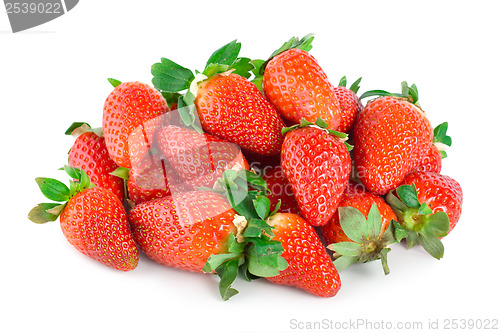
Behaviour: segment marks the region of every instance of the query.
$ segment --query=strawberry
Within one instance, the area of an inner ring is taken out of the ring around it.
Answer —
[[[69,166],[84,170],[89,177],[91,182],[98,187],[102,187],[107,189],[114,193],[121,202],[124,198],[124,183],[122,179],[111,174],[119,167],[110,157],[100,130],[98,129],[91,129],[89,125],[85,123],[73,123],[65,133],[70,134],[75,137],[75,141],[69,153],[68,162]]]
[[[381,260],[382,266],[386,275],[390,273],[387,261],[387,254],[390,250],[389,245],[399,241],[396,237],[396,229],[394,220],[390,220],[388,224],[386,219],[381,214],[374,200],[367,214],[363,213],[358,209],[349,206],[339,207],[338,212],[340,225],[342,233],[346,235],[347,240],[330,244],[326,247],[334,252],[334,265],[340,271],[357,262],[363,263],[379,259]]]
[[[270,199],[271,205],[270,209],[273,211],[278,207],[278,212],[287,213],[300,214],[300,210],[294,195],[293,190],[285,175],[281,166],[277,165],[278,166],[266,166],[258,173],[266,182],[270,193],[266,196]]]
[[[331,297],[335,295],[341,286],[341,282],[337,271],[313,227],[306,221],[298,215],[287,213],[278,213],[271,216],[267,219],[267,223],[274,228],[273,231],[276,240],[280,241],[284,249],[282,256],[288,263],[288,268],[282,271],[276,276],[266,278],[270,281],[279,284],[297,287],[303,289],[312,294],[323,297]]]
[[[196,130],[169,125],[158,130],[157,137],[158,146],[162,153],[184,181],[189,185],[193,187],[209,187],[213,186],[216,180],[221,177],[223,171],[227,169],[236,168],[248,169],[248,164],[237,145],[210,135],[206,133],[198,133]]]
[[[337,130],[346,133],[350,132],[355,122],[356,118],[358,114],[363,108],[363,107],[357,95],[356,95],[359,89],[360,78],[353,83],[350,88],[346,88],[347,81],[345,75],[340,81],[339,86],[333,88],[336,96],[339,102],[341,113],[342,118],[339,126]]]
[[[325,130],[327,123],[322,123],[320,118],[316,127],[312,127],[310,123],[303,121],[301,127],[289,128],[284,141],[281,156],[281,163],[285,175],[291,185],[302,215],[312,226],[320,226],[325,224],[329,221],[336,210],[349,178],[351,166],[351,161],[348,150],[343,141],[347,136],[342,133]]]
[[[154,132],[161,121],[161,116],[165,114],[169,110],[166,102],[162,94],[146,84],[138,82],[130,82],[120,83],[114,79],[115,88],[107,98],[104,105],[103,118],[103,133],[107,148],[112,159],[121,167],[130,168],[133,164],[138,163],[147,152],[150,146]]]
[[[391,230],[387,231],[390,226],[392,220],[396,220],[396,216],[389,206],[382,197],[366,191],[363,185],[349,181],[340,201],[338,210],[327,224],[321,227],[320,231],[329,249],[336,251],[335,256],[338,257],[334,262],[337,269],[342,270],[354,262],[365,262],[378,259],[382,259],[384,271],[388,274],[389,272],[386,255],[389,250],[387,246],[395,241]],[[347,252],[354,248],[354,252]],[[351,242],[351,244],[345,244],[345,242]]]
[[[328,125],[329,129],[337,130],[342,120],[341,108],[333,87],[325,73],[316,60],[308,51],[312,48],[311,44],[314,37],[310,34],[300,40],[292,38],[272,54],[270,58],[261,66],[260,70],[263,74],[262,88],[265,95],[283,117],[297,124],[303,119],[313,123],[319,118],[323,119]]]
[[[140,162],[129,170],[127,185],[129,198],[137,205],[143,202],[149,201],[171,195],[173,193],[187,192],[193,188],[185,184],[173,168],[161,154],[155,154],[149,153]]]
[[[434,130],[433,144],[424,155],[424,157],[420,160],[419,165],[415,170],[424,172],[428,171],[437,173],[441,173],[442,161],[443,158],[448,157],[445,151],[447,147],[451,146],[453,140],[446,134],[448,126],[447,122],[438,125]]]
[[[83,170],[66,166],[65,169],[69,176],[78,180],[71,182],[70,188],[55,179],[47,178],[37,178],[36,180],[43,194],[49,199],[59,203],[42,203],[31,210],[28,216],[30,220],[36,223],[44,223],[55,220],[59,217],[62,231],[67,240],[79,251],[89,257],[115,269],[126,271],[134,269],[138,262],[138,251],[131,234],[125,210],[121,202],[116,195],[106,188],[94,187],[87,175]]]
[[[254,67],[249,58],[237,58],[242,44],[233,41],[214,52],[207,62],[204,70],[196,76],[189,70],[163,57],[160,62],[152,66],[153,82],[154,86],[161,91],[171,93],[188,90],[179,100],[178,107],[185,124],[197,128],[201,126],[207,133],[236,144],[245,150],[264,155],[275,155],[279,153],[283,139],[281,131],[284,124],[274,107],[265,99],[255,85],[249,81],[250,72]]]
[[[460,217],[462,208],[463,194],[459,183],[450,177],[431,172],[424,172],[416,171],[407,175],[402,181],[401,185],[387,195],[387,200],[393,209],[405,233],[404,237],[407,241],[410,248],[420,243],[431,255],[438,259],[443,258],[444,248],[439,239],[445,236],[454,228]]]
[[[267,217],[269,210],[269,200],[255,191],[249,192],[247,180],[255,187],[260,189],[265,186],[265,182],[246,170],[226,170],[219,182],[221,193],[209,191],[194,191],[176,194],[137,205],[130,212],[129,216],[133,234],[140,248],[151,258],[161,264],[195,272],[215,272],[221,277],[220,288],[221,295],[224,301],[238,292],[230,287],[240,269],[249,280],[261,276],[274,276],[287,267],[287,262],[280,256],[284,249],[279,242],[270,239],[271,228],[263,219]]]
[[[358,184],[352,181],[349,181],[339,203],[338,207],[352,207],[360,211],[366,218],[373,204],[375,203],[382,217],[381,233],[385,232],[390,224],[391,220],[396,220],[396,216],[390,207],[383,198],[367,191],[362,184]],[[337,211],[329,222],[325,225],[321,227],[321,233],[327,244],[343,242],[352,240],[344,233],[340,224],[339,216],[339,212]]]
[[[409,172],[416,168],[431,146],[433,135],[432,128],[427,118],[418,105],[411,103],[410,99],[417,104],[418,97],[415,86],[409,87],[403,82],[403,94],[380,97],[368,103],[364,110],[359,114],[353,132],[353,140],[354,146],[353,155],[359,178],[368,190],[373,193],[383,195],[397,186]],[[373,96],[373,92],[367,92],[359,98]],[[408,97],[398,97],[403,95]]]
[[[236,229],[233,223],[236,213],[224,197],[219,194],[206,191],[192,191],[184,193],[176,194],[137,205],[130,211],[129,216],[132,232],[139,248],[155,261],[163,265],[201,273],[208,257],[212,254],[226,253],[229,235],[236,234]]]

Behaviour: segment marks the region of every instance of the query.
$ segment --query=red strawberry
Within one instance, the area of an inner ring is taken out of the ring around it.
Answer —
[[[248,58],[237,58],[242,44],[233,41],[214,52],[207,62],[204,71],[196,76],[189,70],[163,57],[161,63],[152,65],[153,83],[156,88],[163,92],[174,93],[188,89],[186,94],[179,99],[179,111],[185,124],[196,128],[201,126],[207,133],[236,144],[245,150],[264,155],[275,155],[279,153],[283,139],[281,131],[284,124],[274,107],[264,98],[256,86],[246,79],[250,77],[250,72],[254,67]]]
[[[248,164],[245,159],[238,146],[234,144],[205,133],[199,133],[195,130],[168,125],[160,129],[157,134],[158,147],[166,158],[184,181],[192,187],[212,187],[217,179],[221,177],[223,171],[227,169],[237,168],[242,169],[248,169]]]
[[[382,217],[383,222],[382,224],[381,233],[385,232],[389,226],[391,220],[396,220],[396,216],[390,207],[382,197],[366,191],[363,185],[349,181],[349,182],[343,194],[338,207],[352,207],[358,209],[366,218],[374,202],[375,203]],[[349,241],[353,241],[344,233],[340,224],[339,215],[338,210],[329,222],[321,228],[321,232],[327,244]]]
[[[192,191],[162,198],[140,204],[134,207],[129,213],[129,217],[133,235],[140,249],[144,251],[149,257],[160,264],[196,272],[201,272],[209,256],[213,254],[225,253],[227,250],[228,238],[231,233],[236,234],[236,229],[232,222],[236,213],[224,197],[219,194],[205,191]]]
[[[417,168],[413,171],[431,172],[440,173],[442,166],[442,158],[441,153],[436,146],[432,145],[423,156],[420,160]]]
[[[273,232],[276,240],[280,241],[284,249],[283,257],[288,261],[288,268],[280,272],[279,276],[269,277],[267,279],[274,283],[292,286],[303,289],[312,294],[323,297],[332,297],[337,293],[341,285],[340,279],[337,271],[313,227],[306,221],[298,215],[286,213],[278,213],[268,218],[267,221],[270,226],[274,227]]]
[[[312,36],[308,35],[301,40],[293,38],[276,51],[271,57],[260,69],[264,68],[262,89],[265,95],[283,117],[295,123],[299,123],[303,119],[313,123],[319,118],[323,119],[328,125],[329,129],[336,130],[342,121],[341,108],[333,87],[326,75],[313,56],[307,52],[311,49]]]
[[[407,175],[397,189],[388,194],[387,199],[397,216],[400,224],[407,232],[406,238],[410,247],[420,243],[435,258],[440,259],[444,253],[444,248],[439,238],[446,236],[455,226],[461,215],[463,196],[462,190],[458,182],[450,177],[431,172],[422,172],[416,171]]]
[[[103,118],[103,132],[107,148],[111,157],[119,166],[129,168],[134,164],[139,162],[143,156],[147,153],[153,137],[154,132],[161,121],[161,116],[169,110],[166,102],[161,93],[153,89],[146,84],[138,82],[127,82],[119,84],[107,98],[104,105]]]
[[[447,135],[448,123],[446,122],[439,125],[434,129],[434,133],[433,144],[424,155],[415,171],[430,172],[440,173],[442,165],[442,159],[446,157],[447,155],[445,151],[447,147],[451,146],[452,142],[451,137]]]
[[[59,216],[63,233],[69,242],[78,250],[89,257],[115,269],[126,271],[134,269],[138,262],[138,251],[131,234],[125,210],[119,199],[109,190],[99,187],[92,187],[88,176],[80,169],[65,167],[69,175],[78,181],[72,183],[71,189],[57,180],[48,178],[37,178],[36,180],[41,190],[46,197],[52,200],[65,203],[41,203],[30,212],[29,217],[34,223],[43,223],[56,220]]]
[[[221,187],[221,194],[204,191],[194,191],[170,196],[143,203],[133,208],[129,215],[133,234],[140,248],[150,257],[161,264],[195,272],[215,272],[221,277],[220,290],[222,298],[226,300],[238,292],[230,287],[240,271],[249,279],[274,276],[287,267],[287,263],[281,256],[283,248],[280,242],[270,239],[272,233],[271,228],[264,220],[269,214],[269,199],[255,191],[248,191],[249,183],[260,190],[265,182],[254,174],[244,170],[226,170],[219,183]]]
[[[280,203],[278,211],[282,213],[287,213],[300,214],[300,210],[294,195],[292,187],[288,181],[281,166],[277,165],[278,166],[266,166],[260,170],[259,174],[266,182],[270,193],[266,196],[270,199],[271,205],[270,210],[274,211],[279,201]]]
[[[186,192],[193,189],[185,184],[173,168],[161,154],[147,154],[139,164],[134,166],[129,170],[128,189],[129,198],[137,205],[143,202],[149,201],[171,195],[173,193],[177,193]]]
[[[357,115],[362,111],[363,107],[357,95],[356,95],[359,89],[360,78],[353,83],[350,88],[346,88],[347,79],[343,77],[340,82],[338,87],[334,87],[334,91],[337,98],[339,102],[341,113],[342,118],[339,126],[337,130],[346,133],[350,132],[355,122]]]
[[[121,202],[124,198],[124,184],[122,179],[111,174],[119,167],[110,157],[106,147],[104,138],[92,131],[88,125],[83,123],[75,123],[67,130],[66,134],[72,134],[76,139],[69,153],[68,162],[69,166],[78,168],[84,170],[89,177],[92,183],[99,187],[106,188],[115,194]]]
[[[405,98],[387,96],[376,99],[368,103],[364,110],[359,114],[353,131],[354,153],[354,159],[359,178],[370,192],[382,195],[395,188],[403,179],[405,175],[417,167],[424,156],[431,147],[433,134],[431,126],[423,111],[416,105],[411,103]],[[366,92],[361,98],[368,96]]]
[[[287,134],[282,148],[281,159],[283,170],[293,190],[303,217],[314,226],[324,225],[329,221],[336,210],[341,197],[349,178],[351,166],[351,162],[348,150],[340,138],[335,135],[329,134],[325,129],[307,126],[305,127],[291,130]]]
[[[208,133],[237,144],[244,149],[257,153],[267,155],[274,155],[279,153],[283,139],[281,132],[284,124],[274,108],[262,95],[255,85],[243,77],[235,74],[216,75],[200,83],[195,102],[201,125]]]

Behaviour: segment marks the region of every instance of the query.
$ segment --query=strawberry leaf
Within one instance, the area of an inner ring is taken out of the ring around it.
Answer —
[[[59,181],[55,179],[49,178],[39,177],[35,179],[37,183],[44,196],[51,200],[58,202],[64,202],[69,200],[70,196],[70,189],[66,185]]]
[[[72,135],[73,131],[78,128],[79,128],[83,125],[87,125],[90,130],[91,126],[88,123],[84,122],[73,122],[70,126],[65,132],[64,134],[67,135]]]
[[[436,127],[434,130],[434,136],[433,141],[434,143],[438,142],[448,146],[452,146],[452,139],[451,137],[447,135],[448,126],[448,122],[444,122]]]
[[[342,229],[346,235],[348,237],[355,242],[360,243],[363,238],[365,228],[366,220],[364,216],[360,211],[355,208],[351,207],[339,207],[338,210],[340,224]]]
[[[422,231],[420,235],[420,242],[423,248],[430,254],[435,258],[439,260],[440,259],[444,256],[444,247],[440,239],[436,236],[423,230]]]
[[[253,200],[254,206],[257,213],[262,220],[263,220],[268,217],[270,210],[271,203],[269,198],[265,197],[267,196],[257,196],[257,198]]]
[[[418,200],[418,197],[415,185],[400,185],[396,190],[396,192],[402,202],[409,207],[418,208],[420,207],[420,204]]]
[[[46,211],[49,210],[61,205],[58,203],[42,203],[40,204],[39,204],[30,211],[28,215],[28,219],[29,219],[33,222],[39,224],[50,222],[57,220],[58,216],[58,215],[53,214]]]
[[[408,236],[407,234],[406,240],[408,244],[408,248],[410,249],[419,244],[420,242],[419,236],[418,233],[412,230],[407,230]]]
[[[357,94],[360,88],[360,85],[359,85],[362,79],[362,77],[359,78],[351,85],[349,89],[355,93],[356,94]]]
[[[242,235],[246,238],[259,237],[264,233],[271,237],[275,236],[274,235],[272,231],[273,227],[272,227],[263,220],[257,219],[250,219]]]
[[[417,213],[419,214],[417,215],[427,215],[432,214],[432,209],[429,208],[427,204],[427,203],[424,202],[419,208]]]
[[[343,76],[339,82],[338,86],[341,87],[346,87],[347,85],[347,81],[346,76]]]
[[[367,221],[366,225],[366,229],[364,233],[366,235],[370,238],[376,239],[377,238],[381,235],[382,227],[382,223],[383,223],[381,215],[375,202],[374,202],[371,207],[366,220]]]
[[[341,256],[333,261],[335,268],[340,272],[344,270],[348,267],[357,262],[358,261],[358,257],[356,256]]]
[[[235,62],[229,67],[229,70],[233,70],[232,73],[239,75],[247,79],[251,77],[252,70],[254,70],[254,66],[249,58],[243,58],[245,57],[241,58],[237,58]]]
[[[238,56],[241,48],[241,43],[234,40],[229,43],[223,46],[217,50],[211,55],[206,64],[205,69],[211,64],[218,64],[230,66],[234,63]]]
[[[359,256],[362,252],[362,245],[358,243],[350,242],[338,242],[340,243],[336,243],[329,245],[329,249],[343,256]]]
[[[239,259],[231,259],[219,266],[216,270],[217,275],[220,277],[219,288],[220,294],[223,300],[225,301],[238,293],[238,291],[230,287],[235,280],[238,274],[239,263]]]
[[[121,84],[122,82],[118,80],[112,78],[108,78],[108,82],[115,88]]]
[[[190,84],[194,79],[194,75],[192,71],[179,65],[171,60],[165,58],[161,58],[161,62],[152,65],[151,72],[153,76],[152,82],[155,88],[161,91],[170,92],[178,92],[189,88]]]
[[[447,235],[449,231],[450,227],[450,222],[448,214],[444,212],[437,212],[427,217],[427,221],[425,225],[422,229],[422,232],[439,237],[443,237]]]

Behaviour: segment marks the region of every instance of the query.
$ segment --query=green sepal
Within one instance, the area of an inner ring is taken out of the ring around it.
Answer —
[[[209,257],[202,270],[206,273],[210,273],[214,271],[225,262],[230,259],[238,258],[241,254],[239,253],[224,253],[226,254],[222,254],[212,255]]]
[[[444,256],[444,247],[440,239],[436,236],[431,233],[427,232],[424,230],[422,230],[419,237],[422,247],[431,255],[435,258],[439,260],[440,259]]]
[[[450,229],[450,222],[449,217],[447,213],[440,211],[442,212],[437,212],[427,217],[427,221],[425,225],[422,229],[421,232],[439,237],[445,237],[448,233]]]
[[[353,264],[359,261],[357,256],[341,256],[334,260],[333,263],[336,269],[340,272],[344,270]]]
[[[418,210],[418,215],[427,215],[432,214],[432,209],[429,207],[428,206],[426,202],[422,203]]]
[[[287,41],[278,49],[274,51],[268,59],[264,62],[262,64],[259,68],[259,75],[263,75],[268,62],[273,58],[281,53],[291,49],[300,49],[304,51],[309,52],[312,48],[312,43],[314,39],[314,34],[308,34],[300,39],[297,37],[293,37]]]
[[[359,85],[362,79],[362,77],[360,77],[350,86],[349,90],[353,91],[356,95],[358,91],[359,91],[360,87]],[[343,76],[340,81],[338,85],[340,87],[347,87],[347,81],[346,76]]]
[[[355,242],[358,243],[362,242],[366,223],[366,219],[360,211],[355,208],[351,207],[339,207],[338,209],[339,219],[340,225],[346,236]]]
[[[47,212],[47,210],[50,210],[62,205],[59,203],[40,203],[31,210],[28,215],[28,219],[35,223],[40,224],[51,222],[57,220],[58,216],[58,213],[57,215]]]
[[[239,75],[247,79],[251,78],[252,72],[255,68],[250,58],[240,57],[242,58],[237,58],[235,62],[229,67],[229,70],[232,71],[231,73]]]
[[[209,58],[206,63],[205,68],[209,67],[212,64],[217,64],[231,66],[236,60],[239,54],[241,47],[241,43],[237,42],[237,40],[234,40],[229,43],[216,50]]]
[[[341,87],[346,87],[347,85],[347,81],[346,76],[343,76],[340,80],[338,86]]]
[[[76,182],[70,181],[70,197],[74,196],[75,194],[84,190],[95,186],[95,184],[91,183],[90,178],[84,170],[78,168],[72,167],[65,165],[63,168],[66,172],[71,178],[76,179]]]
[[[161,58],[161,62],[153,64],[151,68],[151,73],[153,76],[152,82],[154,87],[160,91],[169,92],[179,92],[188,89],[195,77],[192,71],[166,58]]]
[[[107,79],[110,84],[115,88],[121,84],[122,82],[118,80],[111,78],[109,78]]]
[[[88,123],[84,122],[73,122],[68,128],[65,132],[64,134],[67,135],[71,135],[75,129],[79,128],[83,125],[87,125],[90,129],[91,127]]]
[[[408,231],[396,221],[392,219],[391,224],[391,228],[388,228],[388,230],[391,230],[393,234],[393,236],[397,242],[401,242],[401,240],[407,237],[408,237]]]
[[[349,241],[345,242],[341,242],[332,244],[328,246],[329,249],[335,252],[340,255],[345,256],[358,256],[361,254],[362,250],[362,245],[358,243],[352,242],[347,242]]]
[[[451,137],[447,135],[448,126],[448,122],[443,122],[443,123],[435,127],[434,131],[434,135],[433,142],[439,142],[444,144],[448,146],[452,146],[452,139]]]
[[[408,234],[406,238],[406,239],[408,246],[409,250],[420,243],[419,234],[416,232],[412,230],[408,230],[407,228],[407,232]]]
[[[235,258],[227,261],[220,265],[216,270],[217,275],[220,277],[219,288],[220,294],[223,300],[225,301],[237,294],[239,294],[237,290],[231,287],[236,278],[238,274],[239,268],[239,259]]]
[[[366,235],[371,238],[376,238],[380,236],[381,231],[383,222],[382,219],[380,212],[375,202],[374,202],[371,207],[366,219],[366,229],[364,233]]]
[[[128,168],[123,167],[119,167],[114,170],[115,171],[110,172],[110,175],[112,175],[120,178],[128,182],[130,169]]]
[[[414,184],[410,185],[403,185],[399,186],[396,190],[396,192],[399,198],[405,205],[409,207],[418,208],[421,206],[419,200],[418,202],[418,197],[416,188]]]
[[[267,218],[269,214],[270,210],[271,203],[269,198],[261,195],[262,196],[257,196],[253,201],[255,209],[259,217],[263,220]]]
[[[58,202],[64,202],[70,200],[70,189],[63,183],[55,179],[41,177],[37,177],[35,180],[44,196],[49,199]]]
[[[407,99],[410,103],[416,104],[415,105],[420,107],[419,102],[419,98],[417,86],[413,83],[410,87],[405,80],[401,84],[402,93],[393,93],[383,90],[373,90],[364,92],[359,98],[360,100],[365,98],[372,97],[380,97],[389,96]]]
[[[357,94],[360,88],[360,85],[359,85],[362,79],[362,77],[359,78],[354,82],[353,83],[350,87],[349,89],[352,91],[356,94]]]
[[[169,109],[173,109],[172,108],[174,104],[178,104],[178,100],[181,95],[177,92],[170,92],[162,91],[161,93],[168,105]]]
[[[268,224],[263,220],[257,219],[251,219],[247,221],[247,226],[244,231],[242,235],[247,238],[255,238],[260,237],[263,233],[265,234],[271,239],[274,237],[274,233],[272,231],[273,227]]]

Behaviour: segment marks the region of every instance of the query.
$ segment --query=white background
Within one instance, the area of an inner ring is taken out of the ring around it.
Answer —
[[[334,326],[362,319],[376,325],[421,322],[423,329],[402,331],[426,332],[430,321],[438,320],[441,330],[447,319],[500,319],[498,308],[499,291],[497,262],[499,225],[498,202],[498,124],[500,119],[498,101],[500,6],[496,1],[344,1],[253,1],[249,3],[233,1],[82,1],[69,13],[51,22],[24,32],[12,34],[3,7],[0,14],[0,108],[2,120],[1,141],[1,199],[0,332],[258,332],[281,332],[302,331],[292,324],[326,320],[335,323],[319,331],[342,331]],[[78,253],[63,237],[58,222],[36,226],[26,218],[28,210],[44,200],[33,179],[38,176],[67,179],[59,169],[64,163],[73,139],[62,134],[73,121],[87,121],[96,127],[100,126],[103,102],[112,89],[106,79],[112,77],[123,81],[138,80],[151,83],[150,66],[162,57],[167,57],[187,67],[201,70],[212,51],[235,38],[243,43],[241,54],[253,58],[265,58],[291,36],[302,36],[311,32],[317,34],[312,52],[335,85],[344,74],[352,82],[362,75],[361,91],[376,89],[398,91],[402,80],[418,84],[422,105],[434,126],[448,120],[453,143],[442,171],[460,181],[465,194],[462,218],[453,233],[443,240],[446,250],[444,258],[438,262],[419,248],[409,251],[399,244],[388,256],[392,274],[384,276],[379,262],[355,266],[341,273],[342,287],[337,296],[329,299],[317,298],[297,289],[274,285],[264,280],[250,283],[238,279],[235,286],[241,293],[225,303],[219,299],[216,277],[161,267],[142,255],[137,270],[125,273],[112,270]],[[353,331],[366,331],[367,326],[351,327]]]

